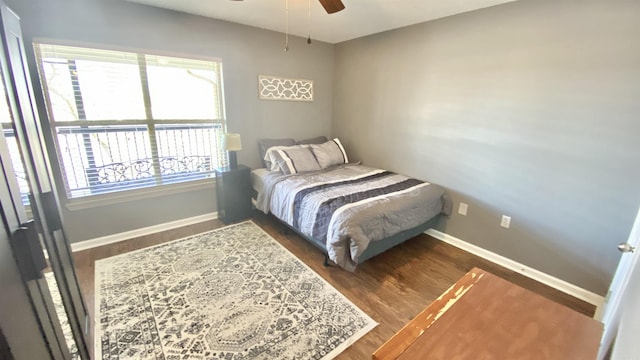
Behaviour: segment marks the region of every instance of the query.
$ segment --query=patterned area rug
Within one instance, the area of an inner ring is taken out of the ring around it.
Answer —
[[[64,307],[53,271],[45,273],[45,277],[55,308],[56,313],[62,329],[72,360],[80,359],[78,351],[68,319]]]
[[[255,224],[250,221],[133,252],[97,261],[95,265],[96,302],[95,359],[332,359],[377,325],[373,320]]]

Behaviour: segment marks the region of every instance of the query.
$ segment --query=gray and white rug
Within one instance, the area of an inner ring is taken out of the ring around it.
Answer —
[[[57,284],[54,273],[52,272],[48,272],[44,274],[54,305],[57,317],[63,332],[64,337],[71,356],[71,360],[76,360],[80,359],[78,351],[68,319]]]
[[[377,325],[373,320],[255,224],[249,221],[148,248],[97,261],[95,265],[96,302],[95,358],[100,359],[298,359],[332,359]]]

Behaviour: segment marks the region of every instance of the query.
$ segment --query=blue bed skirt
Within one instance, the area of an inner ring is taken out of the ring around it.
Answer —
[[[384,252],[389,249],[425,232],[427,230],[436,226],[441,215],[437,215],[426,222],[413,228],[401,232],[393,236],[380,240],[371,242],[367,248],[358,259],[358,264],[359,264],[375,256]],[[319,249],[326,255],[327,251],[324,243],[317,239],[309,237],[301,233],[296,229],[290,226],[284,222],[278,219],[282,223],[298,235],[311,243]],[[276,219],[276,216],[271,215]]]

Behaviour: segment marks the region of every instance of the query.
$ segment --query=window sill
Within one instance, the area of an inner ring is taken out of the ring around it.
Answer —
[[[152,198],[198,190],[209,189],[215,190],[215,178],[198,180],[174,184],[170,184],[131,190],[106,194],[83,197],[82,198],[68,199],[65,207],[70,211],[75,211],[110,205],[145,199]]]

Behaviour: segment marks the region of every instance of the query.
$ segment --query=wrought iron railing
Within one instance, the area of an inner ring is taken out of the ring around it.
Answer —
[[[66,126],[56,128],[59,158],[63,166],[67,191],[71,197],[83,196],[205,178],[212,176],[214,168],[223,165],[227,158],[218,145],[223,129],[222,125],[214,123],[192,124],[160,124],[149,127],[145,125],[127,123],[115,125]]]
[[[154,175],[154,161],[150,158],[131,161],[112,163],[87,169],[87,178],[89,181],[89,188],[94,194],[108,192],[118,188],[132,188],[156,185],[156,178]],[[210,174],[211,170],[211,156],[191,155],[190,156],[176,157],[172,156],[159,158],[162,179],[164,184],[182,181],[189,179],[205,178],[205,174]]]
[[[63,181],[70,197],[84,196],[206,178],[213,176],[214,168],[223,165],[226,160],[224,153],[218,146],[218,140],[222,131],[222,126],[218,124],[191,124],[187,125],[164,125],[154,127],[155,137],[151,137],[146,126],[134,125],[84,126],[57,127],[58,156],[62,166]],[[15,171],[17,175],[23,202],[28,203],[29,186],[21,159],[18,144],[13,129],[3,128],[8,143]],[[155,139],[155,144],[151,144],[151,139]],[[149,149],[155,147],[154,151]]]

